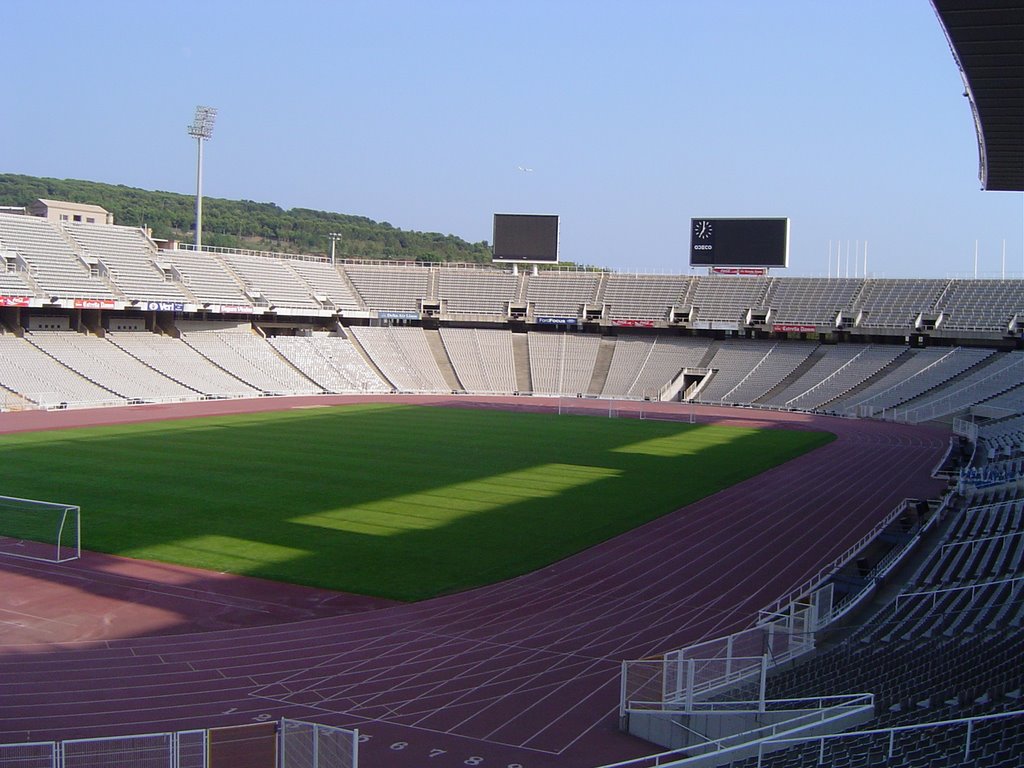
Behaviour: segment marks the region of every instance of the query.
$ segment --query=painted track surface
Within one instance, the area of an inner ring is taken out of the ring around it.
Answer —
[[[507,582],[412,605],[370,604],[355,598],[273,586],[234,578],[184,578],[179,596],[155,573],[117,572],[137,588],[143,579],[161,596],[159,621],[131,611],[134,603],[149,603],[128,591],[99,635],[95,597],[116,602],[119,581],[87,556],[76,573],[74,607],[59,597],[69,566],[20,565],[0,571],[0,595],[34,594],[0,636],[0,743],[243,724],[284,715],[361,729],[363,768],[473,765],[582,768],[651,752],[653,747],[616,732],[619,663],[745,627],[757,611],[834,559],[904,498],[935,496],[943,486],[929,475],[947,447],[948,433],[939,430],[747,410],[644,404],[645,415],[760,426],[829,429],[840,437],[829,445],[542,570]],[[30,414],[3,414],[0,432],[364,401],[370,398],[295,398]],[[528,409],[552,408],[557,401],[511,398],[402,398],[403,402]],[[47,636],[32,619],[50,594]],[[607,413],[608,403],[562,403]],[[637,404],[619,404],[619,415],[629,415]],[[35,585],[27,592],[16,588],[15,578]]]

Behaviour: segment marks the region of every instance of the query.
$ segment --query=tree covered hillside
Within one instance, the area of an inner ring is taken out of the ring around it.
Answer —
[[[343,235],[337,246],[337,257],[431,261],[490,262],[490,250],[486,242],[469,243],[455,236],[403,230],[362,217],[300,208],[285,210],[274,204],[203,197],[203,241],[204,245],[312,254],[328,254],[331,247],[328,233],[337,232]],[[112,213],[116,224],[151,228],[153,237],[193,242],[194,196],[76,180],[66,180],[0,173],[0,206],[27,206],[39,198],[61,200],[100,205]]]

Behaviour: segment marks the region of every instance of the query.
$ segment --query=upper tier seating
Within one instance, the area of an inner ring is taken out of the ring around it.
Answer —
[[[271,308],[285,308],[318,310],[322,307],[313,297],[309,286],[303,281],[292,267],[290,260],[238,254],[225,254],[222,258],[225,263],[239,278],[246,287],[250,296],[260,295]]]
[[[310,288],[314,297],[320,296],[324,297],[338,310],[351,312],[363,309],[357,297],[348,283],[335,266],[325,262],[306,260],[289,261],[289,265]]]
[[[681,275],[669,276],[614,274],[608,274],[600,300],[607,308],[608,318],[620,319],[667,320],[670,307],[681,306],[692,279]]]
[[[818,326],[834,327],[839,311],[851,309],[864,281],[857,279],[795,278],[773,279],[767,302],[772,309],[771,322],[786,324],[810,324]]]
[[[936,303],[936,309],[943,313],[941,328],[948,330],[982,331],[1003,332],[1014,315],[1024,319],[1024,292],[1020,281],[984,280],[953,280]]]
[[[91,299],[116,299],[115,295],[108,285],[92,273],[89,267],[77,256],[69,243],[61,236],[60,231],[44,219],[28,216],[6,214],[0,213],[0,248],[13,249],[24,259],[31,277],[47,297]]]
[[[0,295],[23,297],[29,297],[34,294],[34,290],[17,271],[7,271],[6,261],[0,258]]]
[[[601,277],[601,273],[559,271],[555,270],[544,270],[535,275],[531,275],[526,278],[526,300],[532,303],[534,316],[570,317],[580,317],[584,304],[591,304],[596,302]]]
[[[190,301],[179,285],[167,279],[162,271],[154,263],[159,257],[155,246],[140,229],[102,224],[76,223],[65,223],[62,228],[78,244],[80,252],[95,258],[105,266],[109,278],[129,300],[150,301],[185,302]]]
[[[430,284],[431,272],[428,268],[416,267],[346,264],[343,269],[368,309],[388,311],[418,311],[420,300],[430,298]]]
[[[743,323],[748,309],[764,307],[769,281],[768,277],[726,277],[712,276],[697,277],[691,301],[698,322],[718,322]]]
[[[907,279],[883,280],[867,279],[857,304],[862,310],[863,314],[860,325],[864,327],[912,329],[919,313],[932,311],[939,297],[947,285],[946,280],[929,280]]]
[[[179,275],[187,290],[201,303],[221,305],[251,306],[251,301],[243,294],[241,286],[215,255],[207,252],[198,253],[186,250],[160,251],[159,259],[173,268]]]
[[[506,317],[506,304],[515,300],[518,281],[517,277],[509,272],[485,269],[455,268],[440,267],[438,271],[438,299],[445,301],[445,310],[447,314],[484,314]]]

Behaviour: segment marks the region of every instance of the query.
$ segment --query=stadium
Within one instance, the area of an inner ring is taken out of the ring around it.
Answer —
[[[157,241],[86,201],[41,200],[22,211],[0,210],[0,431],[4,436],[0,614],[0,766],[370,766],[576,767],[882,765],[1019,766],[1024,747],[1024,280],[776,277],[750,261],[715,265],[702,275],[652,275],[557,267],[355,261]],[[984,189],[1023,191],[1019,5],[935,2],[975,114]],[[1005,37],[1017,30],[1008,56],[987,56]]]

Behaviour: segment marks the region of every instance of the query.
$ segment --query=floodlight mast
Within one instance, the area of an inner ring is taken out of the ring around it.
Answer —
[[[196,139],[198,151],[197,158],[196,205],[195,238],[195,248],[198,253],[202,250],[202,176],[203,142],[211,138],[217,112],[216,108],[205,106],[197,106],[193,122],[188,127],[188,134]]]
[[[331,240],[331,250],[330,261],[333,266],[336,262],[335,257],[335,246],[337,241],[342,239],[343,236],[342,233],[336,232],[331,232],[327,234]]]

